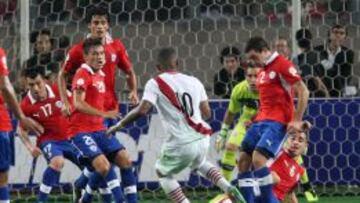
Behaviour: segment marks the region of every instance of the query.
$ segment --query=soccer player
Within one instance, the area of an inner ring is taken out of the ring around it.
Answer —
[[[217,138],[216,143],[216,150],[219,152],[225,148],[221,162],[221,172],[228,181],[231,181],[233,177],[233,171],[236,165],[236,158],[238,149],[245,135],[246,131],[247,125],[256,114],[258,109],[258,102],[259,96],[256,87],[256,78],[259,71],[259,67],[254,67],[251,65],[246,68],[245,75],[246,79],[235,86],[231,94],[230,101],[228,108],[226,112],[220,133]],[[240,112],[240,118],[229,138],[228,139],[229,129],[235,118],[235,116]]]
[[[7,67],[5,51],[0,48],[0,92],[1,90],[0,99],[0,150],[1,148],[0,157],[0,203],[10,203],[9,193],[7,183],[8,185],[8,173],[9,169],[12,164],[12,156],[14,152],[12,151],[11,146],[9,134],[12,129],[11,119],[5,106],[5,102],[8,108],[14,113],[16,118],[22,123],[25,129],[35,132],[37,134],[41,134],[44,130],[41,125],[40,125],[31,119],[25,116],[18,104],[13,88],[9,80],[8,75],[9,72]]]
[[[104,104],[106,97],[105,75],[102,69],[105,63],[105,50],[100,38],[89,38],[84,41],[83,46],[85,62],[77,71],[73,79],[72,88],[73,92],[74,110],[70,117],[70,128],[72,136],[72,141],[81,152],[81,154],[89,159],[93,168],[95,169],[96,173],[93,173],[90,179],[84,195],[80,202],[91,202],[93,190],[97,188],[101,179],[104,178],[112,192],[115,202],[119,203],[124,201],[119,181],[116,176],[116,174],[111,172],[111,166],[110,162],[122,168],[131,164],[128,159],[123,159],[128,155],[123,146],[119,143],[117,139],[109,138],[105,136],[104,118],[109,118],[116,119],[119,115],[118,110],[113,110],[109,111],[105,110]],[[125,191],[129,190],[136,191],[135,181],[134,186],[130,188],[125,188]]]
[[[173,176],[188,167],[195,169],[201,174],[223,190],[231,195],[238,201],[242,201],[242,197],[239,191],[228,182],[212,164],[206,161],[206,156],[209,144],[209,137],[212,131],[203,120],[203,118],[208,119],[211,115],[211,110],[208,103],[208,99],[203,85],[197,78],[177,72],[177,57],[174,49],[170,48],[165,48],[160,50],[158,57],[158,68],[160,74],[146,83],[143,97],[139,106],[134,109],[115,125],[108,130],[107,135],[123,127],[148,113],[154,105],[159,112],[165,127],[169,136],[162,148],[162,153],[155,166],[162,188],[172,201],[179,203],[188,203],[189,201],[183,193],[179,184]]]
[[[277,155],[284,141],[287,129],[302,130],[307,127],[302,120],[303,115],[307,105],[309,93],[305,85],[301,79],[292,63],[276,52],[271,52],[268,44],[262,37],[255,37],[250,39],[247,43],[245,51],[248,58],[263,67],[259,73],[256,80],[260,101],[260,108],[254,120],[254,123],[250,126],[241,145],[241,152],[238,164],[239,172],[239,184],[241,191],[248,203],[254,202],[254,186],[249,184],[249,180],[255,179],[255,184],[259,184],[260,190],[255,192],[261,194],[260,202],[272,203],[278,202],[272,191],[273,180],[269,169],[266,165],[267,160]],[[298,98],[297,107],[295,111],[292,91],[294,91]]]
[[[126,50],[122,42],[118,39],[112,39],[109,33],[110,20],[109,14],[105,8],[100,7],[96,7],[87,14],[86,20],[90,31],[88,38],[100,38],[104,47],[106,62],[102,70],[105,75],[105,91],[104,95],[105,99],[104,103],[105,111],[118,111],[118,101],[116,96],[115,87],[116,69],[118,68],[123,71],[126,75],[127,84],[130,90],[129,99],[131,104],[138,104],[136,77]],[[71,47],[65,62],[59,74],[59,87],[62,100],[64,102],[63,111],[66,115],[70,115],[70,103],[66,96],[66,87],[65,78],[71,76],[85,61],[83,54],[83,41]],[[126,197],[129,202],[137,202],[136,180],[132,168],[132,163],[128,154],[125,148],[123,148],[123,152],[119,154],[123,160],[120,170],[121,177]],[[118,120],[106,117],[104,122],[106,127],[113,125]],[[115,142],[117,142],[115,135],[111,139]]]
[[[291,129],[287,134],[288,138],[285,146],[278,155],[275,160],[269,160],[268,164],[274,180],[274,184],[273,191],[275,196],[278,200],[282,202],[293,203],[298,203],[294,190],[300,180],[300,177],[305,173],[305,169],[298,162],[298,161],[304,153],[308,145],[308,134],[304,132]]]
[[[27,96],[21,101],[21,108],[25,115],[35,120],[44,127],[44,132],[38,137],[36,146],[33,146],[28,136],[28,131],[23,129],[20,124],[18,129],[19,135],[23,143],[33,157],[37,157],[43,152],[48,163],[48,166],[44,172],[42,181],[38,197],[38,202],[47,202],[50,193],[53,187],[59,183],[60,175],[62,169],[64,165],[65,158],[69,160],[78,166],[80,166],[79,159],[80,153],[71,143],[69,137],[70,135],[68,130],[69,122],[67,118],[62,115],[61,110],[62,104],[57,87],[46,84],[44,77],[38,68],[29,68],[24,70],[24,76],[29,90]]]

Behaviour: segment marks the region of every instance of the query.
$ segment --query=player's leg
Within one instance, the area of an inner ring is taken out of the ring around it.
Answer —
[[[283,144],[286,137],[286,126],[280,123],[267,121],[268,122],[262,122],[263,124],[261,131],[261,137],[252,156],[254,169],[255,169],[254,174],[256,181],[259,186],[261,194],[260,198],[262,202],[275,203],[279,202],[274,195],[272,190],[274,182],[273,178],[269,169],[266,164],[269,159],[275,157],[281,148]]]
[[[160,158],[156,162],[155,166],[157,174],[159,178],[160,185],[165,193],[173,202],[180,203],[188,203],[190,202],[187,198],[183,192],[179,183],[172,176],[180,172],[190,165],[194,158],[194,157],[185,146],[175,148],[168,148],[164,147],[162,148]]]
[[[317,202],[319,198],[318,197],[310,182],[307,172],[307,170],[306,169],[303,175],[302,175],[300,179],[301,181],[301,185],[304,192],[304,194],[308,202]],[[303,159],[301,156],[299,160],[296,161],[301,165],[303,165]]]
[[[251,169],[252,163],[252,154],[260,137],[260,131],[261,124],[258,123],[252,124],[245,134],[245,137],[241,144],[241,150],[238,161],[238,171],[239,169],[238,178],[238,185],[242,194],[247,202],[249,203],[253,203],[255,200],[255,191],[254,185],[255,181],[253,173],[250,169]]]
[[[40,145],[40,147],[44,155],[44,156],[48,163],[48,166],[43,173],[43,176],[38,196],[38,202],[47,202],[48,198],[48,196],[54,186],[58,185],[62,168],[63,168],[65,160],[64,161],[63,151],[62,147],[56,142],[46,142]]]
[[[117,139],[115,135],[113,133],[112,137],[106,140],[105,141],[104,145],[109,147],[108,148],[108,152],[110,153],[114,151],[118,151],[114,157],[114,161],[116,164],[120,169],[120,173],[123,187],[126,199],[129,203],[134,203],[138,201],[137,190],[137,181],[135,176],[134,171],[130,157],[126,149]],[[105,119],[104,124],[107,128],[117,123],[117,120],[111,119]],[[122,149],[119,152],[118,149]]]
[[[0,132],[0,202],[5,203],[10,203],[10,198],[8,186],[8,172],[10,167],[11,161],[11,153],[13,153],[10,147],[10,142],[9,133],[7,132]]]
[[[221,174],[227,179],[225,180],[231,181],[233,178],[233,171],[236,165],[236,157],[238,150],[239,147],[245,135],[245,129],[246,128],[242,127],[242,124],[238,124],[232,133],[227,142],[226,145],[221,161]]]

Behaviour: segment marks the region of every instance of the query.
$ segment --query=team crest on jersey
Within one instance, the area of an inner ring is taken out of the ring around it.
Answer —
[[[114,62],[116,61],[116,54],[111,54],[111,61]]]
[[[84,85],[85,82],[83,78],[79,78],[81,79],[78,79],[76,83],[78,84],[76,85],[82,86],[80,85]]]
[[[92,85],[95,86],[100,93],[104,93],[105,91],[105,85],[103,81],[97,81]]]
[[[63,104],[62,101],[56,101],[55,106],[59,108],[62,108]]]
[[[269,78],[272,79],[274,79],[276,76],[276,72],[272,71],[269,73]]]

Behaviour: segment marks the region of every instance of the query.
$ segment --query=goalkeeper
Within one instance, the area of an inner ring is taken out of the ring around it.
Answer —
[[[216,147],[217,152],[224,151],[220,164],[221,168],[221,172],[225,178],[230,182],[233,178],[233,171],[236,165],[236,154],[245,135],[247,126],[251,123],[251,119],[256,115],[258,107],[259,107],[258,94],[256,87],[256,82],[257,74],[260,69],[249,65],[246,70],[246,79],[235,86],[231,94],[229,106],[225,114],[221,130],[219,136],[217,136]],[[310,184],[306,169],[304,174],[301,178],[301,184],[306,198],[308,202],[318,202],[318,197]],[[239,121],[229,137],[229,127],[233,122],[237,113],[240,113]],[[303,160],[301,157],[298,161],[299,165],[303,163]]]

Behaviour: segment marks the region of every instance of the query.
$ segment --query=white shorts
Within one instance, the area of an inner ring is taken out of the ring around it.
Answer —
[[[192,170],[199,168],[205,161],[209,146],[209,142],[210,140],[208,136],[206,138],[198,140],[188,144],[182,146],[171,148],[162,147],[161,154],[160,158],[156,161],[155,168],[164,176],[174,175],[177,174],[189,166]]]

